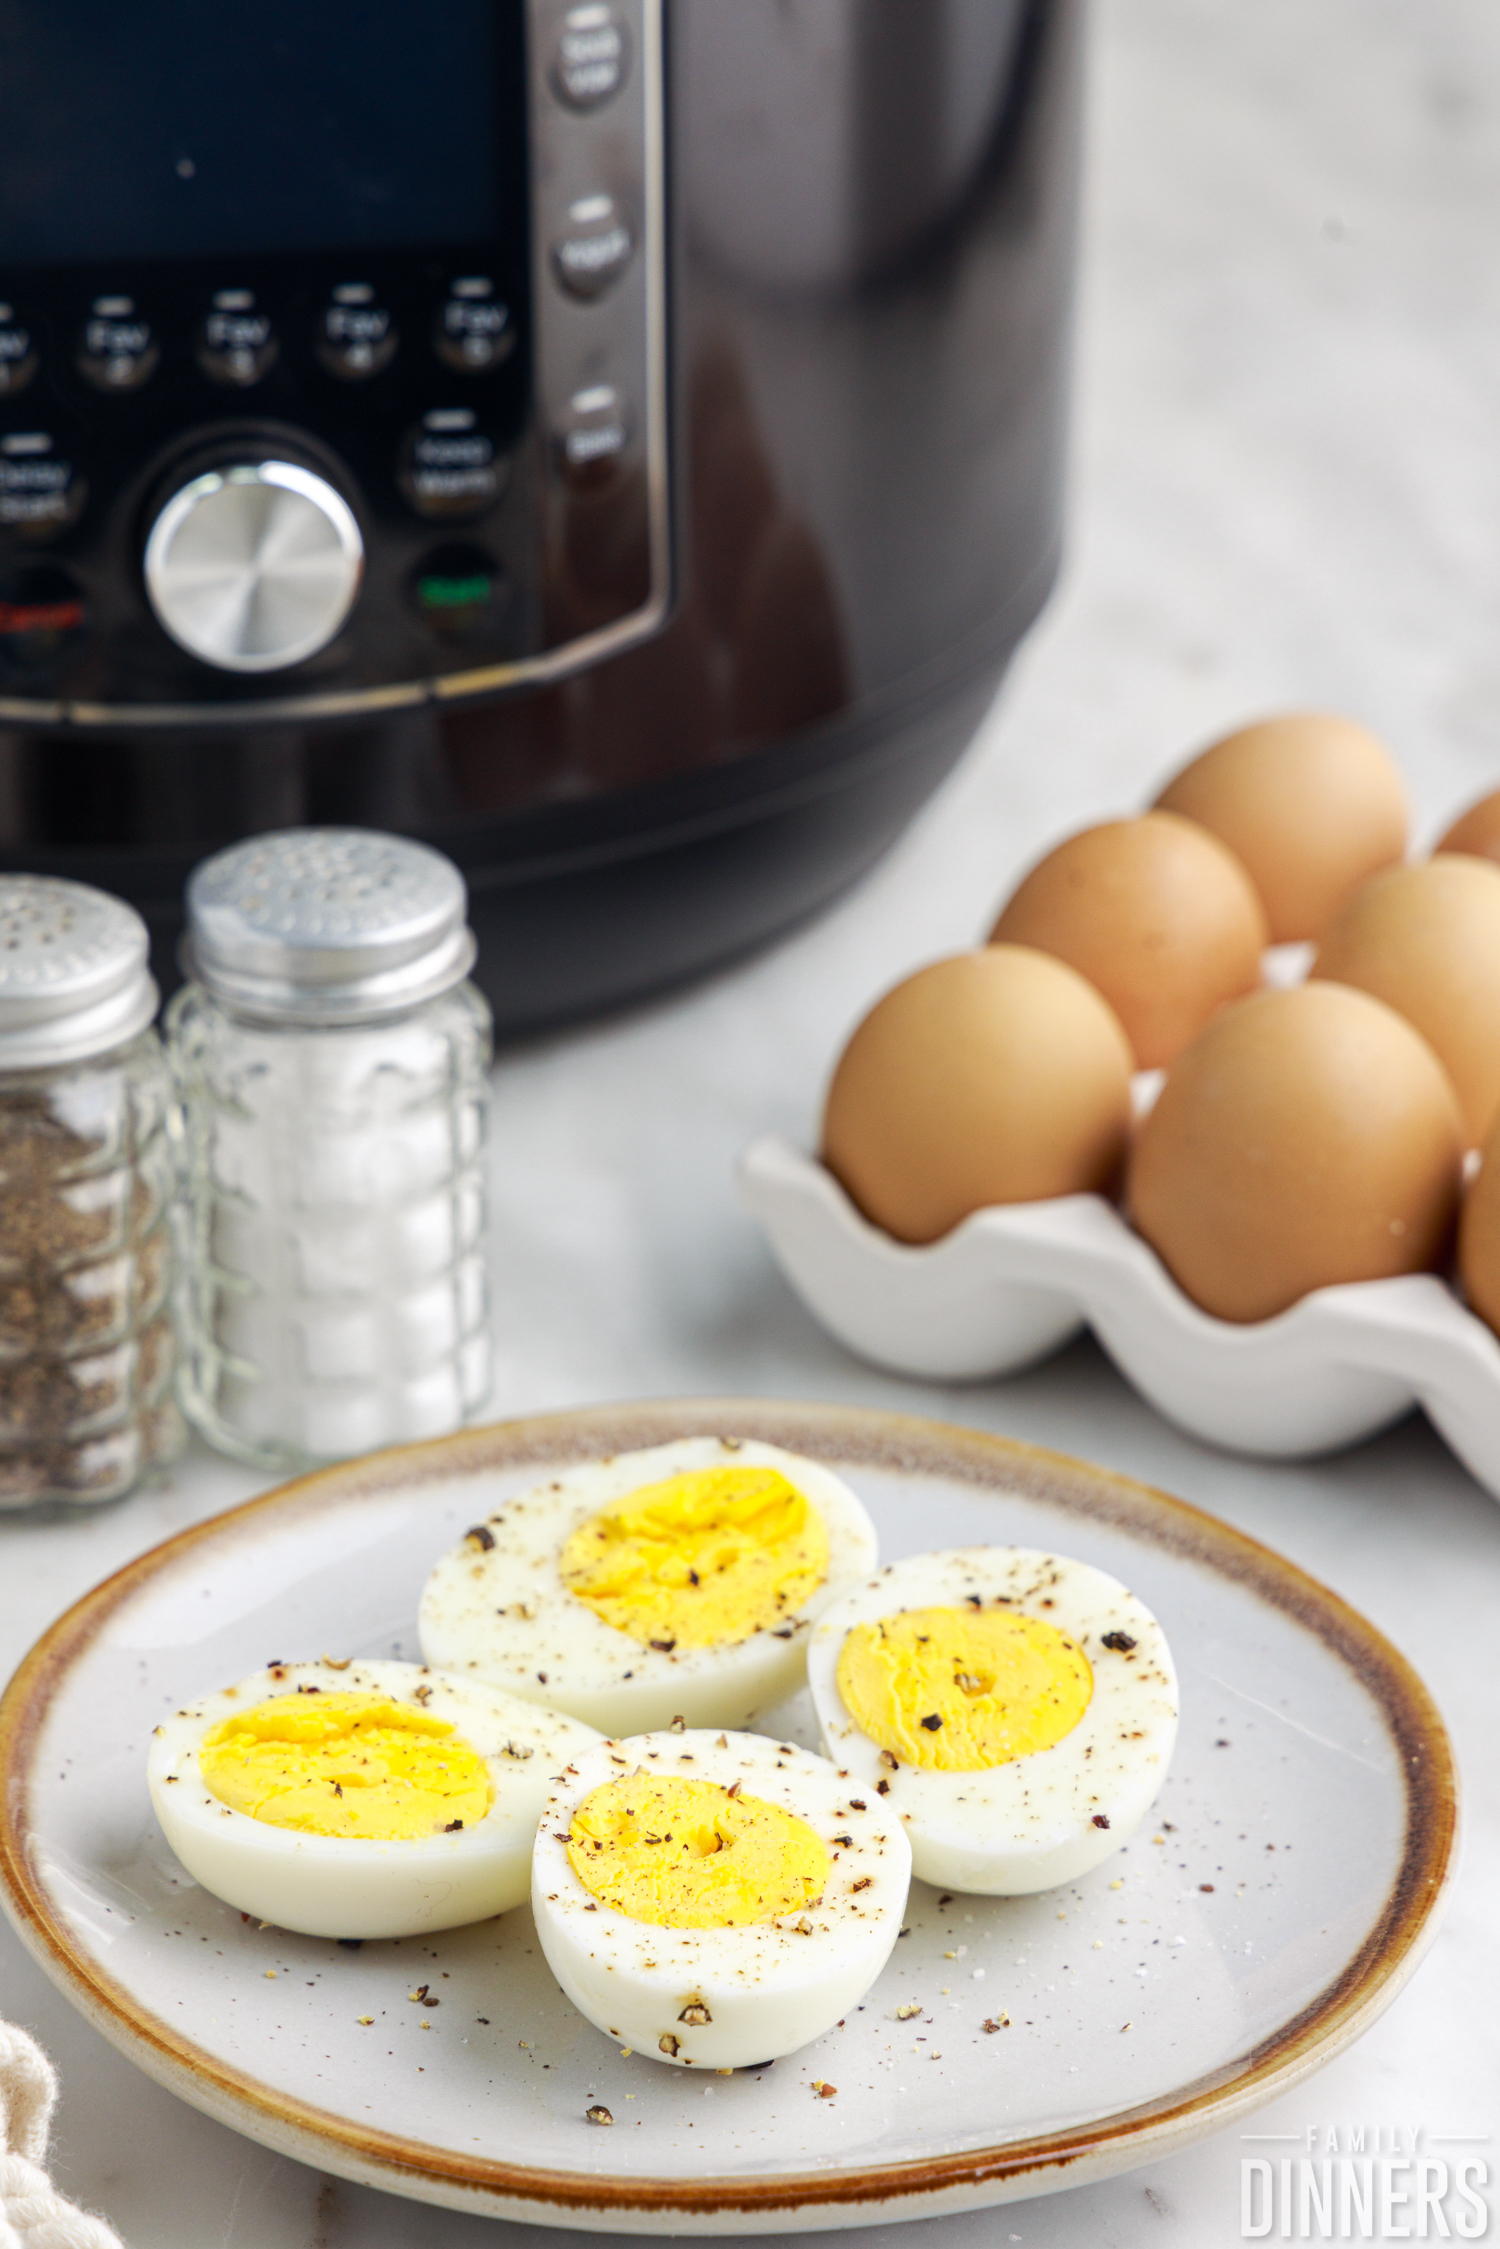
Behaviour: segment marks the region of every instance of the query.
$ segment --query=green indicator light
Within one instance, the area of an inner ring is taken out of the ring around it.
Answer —
[[[419,599],[425,608],[453,608],[477,606],[489,601],[492,591],[492,579],[484,574],[462,578],[423,576],[418,583]]]

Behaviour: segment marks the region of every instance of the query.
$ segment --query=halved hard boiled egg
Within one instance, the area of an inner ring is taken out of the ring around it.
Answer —
[[[809,1681],[827,1754],[900,1817],[912,1844],[914,1871],[929,1883],[978,1894],[1021,1895],[1077,1879],[1129,1838],[1162,1786],[1176,1739],[1178,1687],[1165,1635],[1148,1609],[1116,1579],[1091,1565],[1032,1548],[976,1547],[917,1556],[889,1566],[829,1610],[814,1630],[809,1651]]]
[[[487,1679],[516,1695],[554,1706],[615,1734],[632,1734],[683,1719],[690,1725],[737,1726],[802,1685],[809,1623],[876,1563],[876,1537],[865,1508],[843,1480],[821,1464],[756,1441],[697,1437],[570,1468],[499,1507],[436,1565],[419,1609],[422,1650],[429,1662],[454,1674]]]
[[[277,1664],[179,1711],[155,1729],[146,1764],[151,1800],[168,1843],[193,1878],[229,1905],[284,1929],[332,1939],[397,1937],[456,1926],[505,1912],[526,1898],[537,1820],[554,1775],[599,1739],[594,1729],[474,1681],[448,1679],[424,1666],[392,1661],[338,1662]]]
[[[550,1794],[538,1830],[532,1885],[533,1912],[545,1957],[566,1995],[595,2026],[634,2050],[678,2066],[729,2069],[777,2059],[825,2033],[857,2005],[879,1976],[900,1931],[911,1871],[910,1845],[892,1808],[817,1755],[755,1735],[702,1730],[600,1742],[578,1756]]]

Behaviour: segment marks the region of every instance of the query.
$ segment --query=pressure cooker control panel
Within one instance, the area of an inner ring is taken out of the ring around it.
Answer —
[[[160,84],[131,60],[114,10],[51,11],[22,9],[17,85],[66,81],[80,117],[128,120],[74,163],[30,145],[62,111],[0,92],[0,723],[109,725],[352,713],[554,679],[657,630],[670,596],[662,0],[458,0],[440,19],[322,0],[312,29],[300,0],[264,0]],[[307,66],[287,96],[286,53]],[[90,101],[91,72],[111,99]]]

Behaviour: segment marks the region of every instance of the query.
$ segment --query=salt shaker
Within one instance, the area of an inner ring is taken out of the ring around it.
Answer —
[[[298,1466],[454,1430],[483,1403],[490,1385],[483,1160],[491,1029],[487,1004],[466,977],[475,954],[461,875],[440,853],[410,840],[359,830],[309,829],[261,836],[226,850],[198,867],[188,887],[184,964],[192,978],[168,1008],[168,1047],[181,1101],[186,1160],[181,1222],[183,1402],[191,1419],[218,1449],[266,1467]]]
[[[46,1501],[99,1502],[122,1496],[145,1472],[166,1466],[180,1450],[184,1428],[173,1396],[174,1346],[171,1319],[169,1076],[153,1023],[159,996],[147,968],[148,937],[140,917],[120,901],[73,881],[12,874],[0,878],[0,1509]]]

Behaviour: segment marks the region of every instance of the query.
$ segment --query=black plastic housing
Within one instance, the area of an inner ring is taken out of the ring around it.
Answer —
[[[280,710],[253,704],[186,657],[197,717],[172,723],[0,725],[0,866],[65,872],[119,891],[147,912],[169,981],[182,883],[195,860],[240,834],[321,821],[390,827],[431,840],[457,859],[470,883],[485,983],[503,1035],[530,1031],[642,995],[751,948],[820,907],[877,858],[959,754],[1052,581],[1059,551],[1079,132],[1079,10],[1075,0],[667,0],[666,165],[671,607],[635,644],[538,685],[337,716],[286,716],[285,701],[322,660],[274,683]],[[548,533],[514,644],[583,638],[647,585],[640,484],[625,474],[574,485]],[[154,631],[141,599],[136,523],[113,534],[105,593]],[[347,461],[358,453],[352,418],[308,433]],[[528,392],[516,368],[495,377],[521,417]],[[291,395],[277,425],[308,430]],[[402,573],[386,558],[371,566],[394,589]],[[62,547],[35,549],[36,563],[68,562]]]

